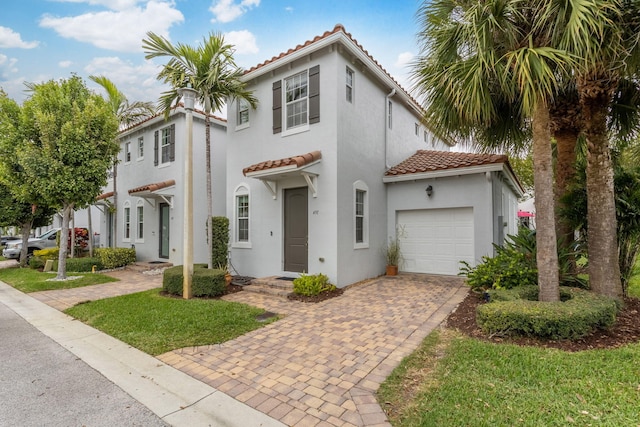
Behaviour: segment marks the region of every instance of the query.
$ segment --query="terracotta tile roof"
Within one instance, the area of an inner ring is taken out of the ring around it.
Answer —
[[[175,180],[168,180],[160,182],[149,184],[128,190],[129,195],[136,193],[145,192],[152,192],[168,187],[175,185]]]
[[[160,112],[152,116],[141,120],[135,123],[129,125],[119,130],[119,133],[123,133],[128,131],[156,118],[164,115],[164,112]],[[216,115],[210,114],[209,118],[221,121],[225,123],[227,122],[226,118],[222,118]],[[197,108],[193,111],[205,116],[207,114],[203,111]],[[184,107],[184,104],[181,102],[171,108],[174,110],[178,107]]]
[[[347,32],[342,24],[336,24],[333,30],[324,32],[323,34],[296,46],[295,48],[292,48],[285,52],[283,52],[276,56],[246,70],[244,74],[247,74],[257,70],[283,58],[324,39],[336,33],[342,33],[350,40],[385,74],[406,93],[409,98],[414,102],[417,107],[421,105],[399,84],[395,78],[391,76],[387,70],[376,60],[371,55],[352,35],[351,33]]]
[[[113,197],[114,196],[114,192],[112,191],[110,192],[104,193],[96,197],[96,200],[102,200]]]
[[[501,163],[508,163],[508,159],[506,155],[494,154],[484,154],[453,152],[426,150],[418,150],[416,153],[404,161],[385,172],[385,176],[396,176],[409,174],[460,168]]]
[[[321,159],[322,156],[320,151],[313,151],[313,152],[291,157],[275,160],[270,160],[252,165],[243,169],[243,173],[245,176],[250,173],[294,165],[299,168]]]

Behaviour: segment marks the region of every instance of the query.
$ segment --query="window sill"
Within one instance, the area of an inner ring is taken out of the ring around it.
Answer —
[[[160,168],[164,168],[169,167],[172,163],[173,162],[169,162],[165,163],[160,163],[155,167]]]
[[[235,131],[238,131],[249,128],[250,127],[250,123],[243,123],[245,124],[238,125],[236,126]]]
[[[232,244],[232,248],[245,249],[251,249],[252,247],[252,246],[251,242],[235,242]]]
[[[284,131],[281,133],[282,137],[286,137],[292,135],[301,133],[306,132],[310,130],[309,124],[304,124],[306,125],[302,125],[288,129]]]
[[[354,250],[363,249],[368,249],[369,247],[369,243],[358,243],[354,244]]]

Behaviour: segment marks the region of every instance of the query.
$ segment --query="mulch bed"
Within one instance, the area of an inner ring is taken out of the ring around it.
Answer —
[[[332,291],[324,291],[317,295],[313,296],[308,296],[298,295],[291,292],[287,297],[289,300],[300,301],[307,303],[316,303],[332,298],[342,295],[345,290],[341,288],[338,288]]]
[[[488,336],[478,326],[475,319],[477,306],[485,303],[482,296],[470,292],[465,299],[449,317],[446,322],[446,326],[460,331],[468,336],[496,343],[508,343],[526,346],[533,346],[558,349],[572,352],[595,349],[614,348],[631,343],[640,342],[640,299],[628,298],[624,299],[624,306],[618,316],[614,325],[607,330],[597,330],[582,339],[572,341],[566,340],[553,340],[514,336],[506,337]]]

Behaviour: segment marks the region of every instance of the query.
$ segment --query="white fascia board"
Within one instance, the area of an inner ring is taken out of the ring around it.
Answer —
[[[298,168],[296,164],[285,166],[282,167],[267,169],[259,171],[251,172],[247,173],[245,176],[249,178],[255,178],[259,179],[276,175],[283,173],[294,171]]]
[[[441,170],[418,173],[405,174],[396,176],[387,176],[383,177],[383,182],[388,183],[412,181],[429,179],[447,177],[464,175],[477,174],[496,171],[503,171],[503,163],[498,164],[494,164],[478,166],[446,169]]]

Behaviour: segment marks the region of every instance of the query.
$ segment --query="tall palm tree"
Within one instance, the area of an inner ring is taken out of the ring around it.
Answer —
[[[127,98],[116,86],[111,80],[104,76],[100,76],[90,75],[90,79],[101,86],[105,91],[107,100],[118,120],[120,130],[145,119],[151,117],[156,114],[156,109],[154,104],[150,102],[136,101],[131,103]],[[117,247],[117,204],[118,200],[117,183],[117,156],[113,163],[113,194],[114,204],[116,211],[116,218],[113,222],[113,234],[112,243],[113,247]]]
[[[557,301],[559,297],[559,278],[555,224],[550,123],[550,105],[559,86],[559,77],[568,72],[567,64],[574,62],[571,56],[551,46],[550,34],[543,28],[535,27],[538,20],[549,19],[546,10],[537,3],[514,0],[496,0],[459,2],[454,0],[436,0],[429,2],[425,1],[419,12],[423,29],[421,34],[422,54],[414,64],[413,76],[416,88],[423,97],[427,114],[425,119],[435,123],[435,127],[448,134],[469,139],[496,134],[507,147],[522,142],[522,137],[531,132],[533,144],[534,178],[537,218],[537,254],[539,294],[540,301]]]
[[[578,7],[558,8],[559,27],[564,29],[559,45],[573,54],[580,61],[575,70],[576,81],[584,123],[584,133],[587,143],[587,204],[589,269],[590,285],[594,292],[618,298],[622,297],[623,291],[621,283],[618,253],[613,168],[611,159],[608,123],[613,102],[622,78],[637,73],[640,60],[638,32],[640,28],[640,2],[633,0],[583,0]],[[581,25],[571,25],[577,21]]]
[[[210,115],[223,107],[228,100],[246,100],[254,109],[258,103],[251,91],[246,89],[245,84],[241,79],[243,72],[236,64],[233,57],[234,49],[232,45],[225,43],[224,38],[221,34],[211,33],[196,47],[178,43],[174,46],[164,37],[148,32],[143,44],[147,59],[159,57],[168,57],[169,61],[164,65],[157,78],[170,86],[170,90],[163,92],[160,101],[160,107],[168,118],[170,110],[181,100],[178,90],[188,84],[197,91],[198,101],[204,107],[205,117],[206,185],[208,214],[207,218],[208,230],[208,267],[212,268],[211,220],[213,211],[211,167]]]

